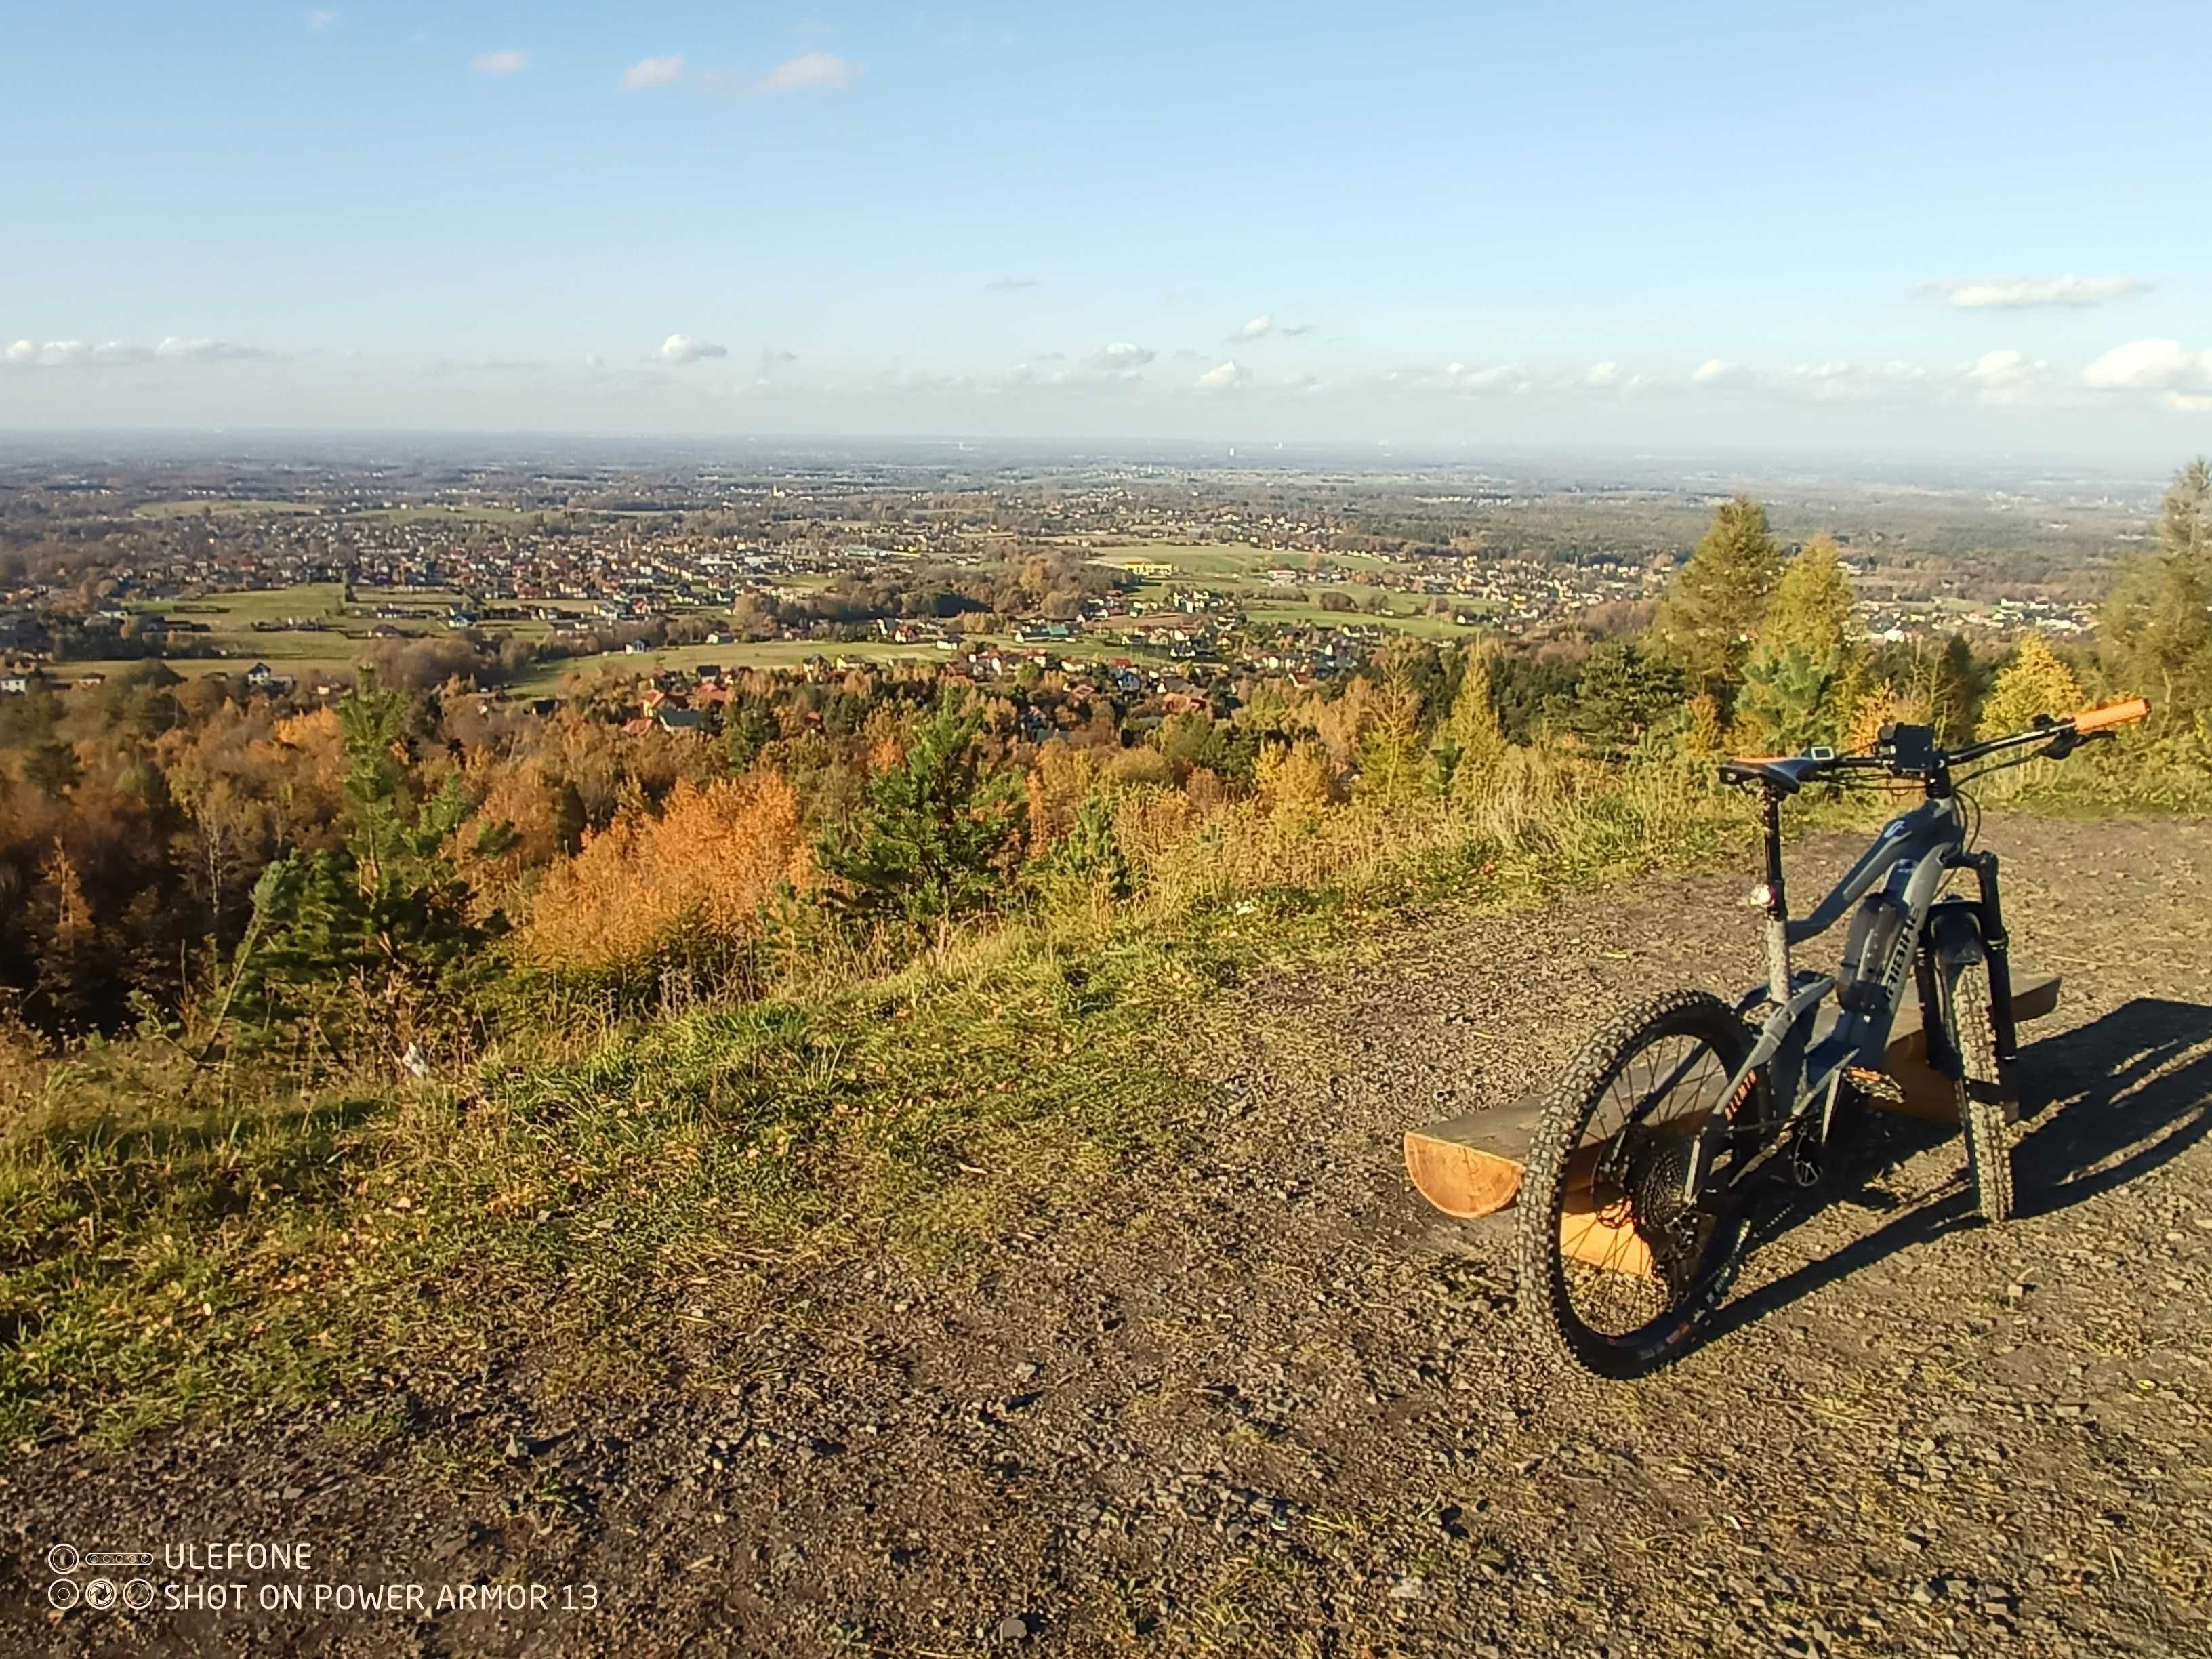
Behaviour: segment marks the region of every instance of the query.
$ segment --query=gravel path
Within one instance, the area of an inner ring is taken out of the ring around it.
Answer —
[[[1,1470],[0,1650],[58,1652],[642,1653],[1888,1654],[2212,1654],[2212,1344],[2203,1335],[2212,1266],[2212,823],[1994,820],[2021,966],[2068,975],[2059,1013],[2028,1030],[2015,1224],[1971,1225],[1957,1140],[1887,1120],[1826,1206],[1762,1245],[1712,1340],[1665,1376],[1632,1385],[1590,1384],[1545,1371],[1515,1334],[1506,1228],[1438,1218],[1403,1182],[1397,1140],[1406,1127],[1511,1097],[1541,1081],[1623,1000],[1678,983],[1733,989],[1758,973],[1740,872],[1581,897],[1537,915],[1427,920],[1374,939],[1355,967],[1240,992],[1206,1060],[1233,1104],[1190,1158],[1081,1219],[1008,1240],[983,1274],[956,1283],[858,1262],[815,1278],[747,1330],[702,1329],[685,1390],[657,1399],[558,1397],[509,1376],[402,1400],[409,1431],[367,1446],[317,1420],[37,1451]],[[337,1593],[344,1584],[538,1583],[544,1607],[301,1612],[46,1612],[45,1551],[58,1538],[92,1548],[302,1540],[315,1550],[310,1571],[155,1571],[156,1579]],[[1806,849],[1810,866],[1837,870],[1851,848],[1825,840]]]

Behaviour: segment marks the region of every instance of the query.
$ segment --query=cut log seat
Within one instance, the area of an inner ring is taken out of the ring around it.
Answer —
[[[1504,1107],[1474,1112],[1405,1133],[1404,1155],[1407,1175],[1423,1198],[1445,1214],[1468,1220],[1510,1206],[1519,1192],[1523,1159],[1543,1110],[1543,1097],[1531,1094]],[[1951,1085],[1926,1063],[1924,1038],[1917,1000],[1909,995],[1899,1008],[1887,1053],[1887,1071],[1901,1085],[1902,1101],[1875,1100],[1886,1108],[1940,1121],[1956,1121]],[[2057,1006],[2061,982],[2057,976],[2021,975],[2014,980],[2013,1000],[2015,1022],[2023,1023],[2051,1014]],[[2008,1116],[2017,1118],[2017,1101],[2008,1103]]]

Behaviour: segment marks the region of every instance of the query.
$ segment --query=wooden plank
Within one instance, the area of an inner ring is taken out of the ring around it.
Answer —
[[[1544,1106],[1540,1096],[1527,1096],[1508,1107],[1472,1113],[1405,1133],[1404,1153],[1407,1175],[1425,1199],[1445,1214],[1469,1220],[1502,1210],[1513,1204],[1520,1186],[1523,1159]]]
[[[1654,1277],[1653,1259],[1647,1243],[1628,1222],[1626,1202],[1596,1207],[1589,1189],[1571,1187],[1562,1208],[1560,1231],[1561,1249],[1565,1256],[1602,1269],[1648,1279]]]
[[[1406,1133],[1402,1149],[1408,1178],[1425,1200],[1447,1215],[1469,1220],[1504,1210],[1517,1198],[1526,1152],[1543,1111],[1543,1097],[1530,1094],[1506,1107],[1477,1111]],[[1904,1103],[1877,1102],[1890,1109],[1944,1121],[1956,1121],[1949,1082],[1928,1067],[1917,1002],[1908,994],[1893,1024],[1887,1067],[1905,1089]],[[2061,981],[2056,975],[2020,975],[2014,984],[2014,1019],[2022,1024],[2050,1014],[2057,1006]],[[1578,1155],[1584,1162],[1595,1158],[1595,1147]],[[2008,1103],[2008,1116],[2017,1118],[2017,1101]]]

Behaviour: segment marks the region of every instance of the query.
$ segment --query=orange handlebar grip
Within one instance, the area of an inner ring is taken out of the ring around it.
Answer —
[[[2146,718],[2151,711],[2148,698],[2137,697],[2079,713],[2074,719],[2073,724],[2076,732],[2086,732]]]

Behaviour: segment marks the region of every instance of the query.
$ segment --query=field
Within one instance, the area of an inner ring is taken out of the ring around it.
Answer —
[[[1286,550],[1269,550],[1239,544],[1160,543],[1119,544],[1092,550],[1092,562],[1117,568],[1150,562],[1172,564],[1185,580],[1220,591],[1230,592],[1246,585],[1265,586],[1265,573],[1276,568],[1306,570],[1321,562],[1380,572],[1395,568],[1391,561],[1365,554],[1311,555]]]
[[[143,503],[131,509],[134,518],[161,520],[194,516],[234,518],[314,514],[327,511],[321,504],[280,501],[266,501],[208,498]]]
[[[1115,545],[1096,552],[1094,562],[1121,569],[1144,563],[1166,563],[1176,568],[1176,578],[1140,578],[1146,587],[1196,586],[1235,600],[1254,623],[1332,626],[1347,623],[1372,623],[1426,638],[1451,640],[1470,638],[1477,629],[1428,612],[1428,597],[1349,582],[1284,586],[1267,580],[1267,572],[1279,568],[1309,572],[1322,563],[1378,575],[1403,573],[1409,568],[1377,556],[1353,554],[1315,555],[1234,545],[1189,544]],[[1322,593],[1342,594],[1361,608],[1355,613],[1324,610],[1319,600]],[[1461,614],[1486,613],[1491,607],[1482,601],[1455,597],[1452,609]],[[1387,615],[1369,614],[1364,607],[1379,595],[1389,607]]]
[[[945,660],[953,653],[928,646],[874,641],[773,641],[760,643],[676,646],[632,653],[614,652],[545,662],[511,688],[526,696],[552,696],[571,679],[587,681],[606,675],[629,676],[672,670],[692,671],[703,662],[727,668],[794,667],[815,654],[834,661],[842,657],[872,662]]]

